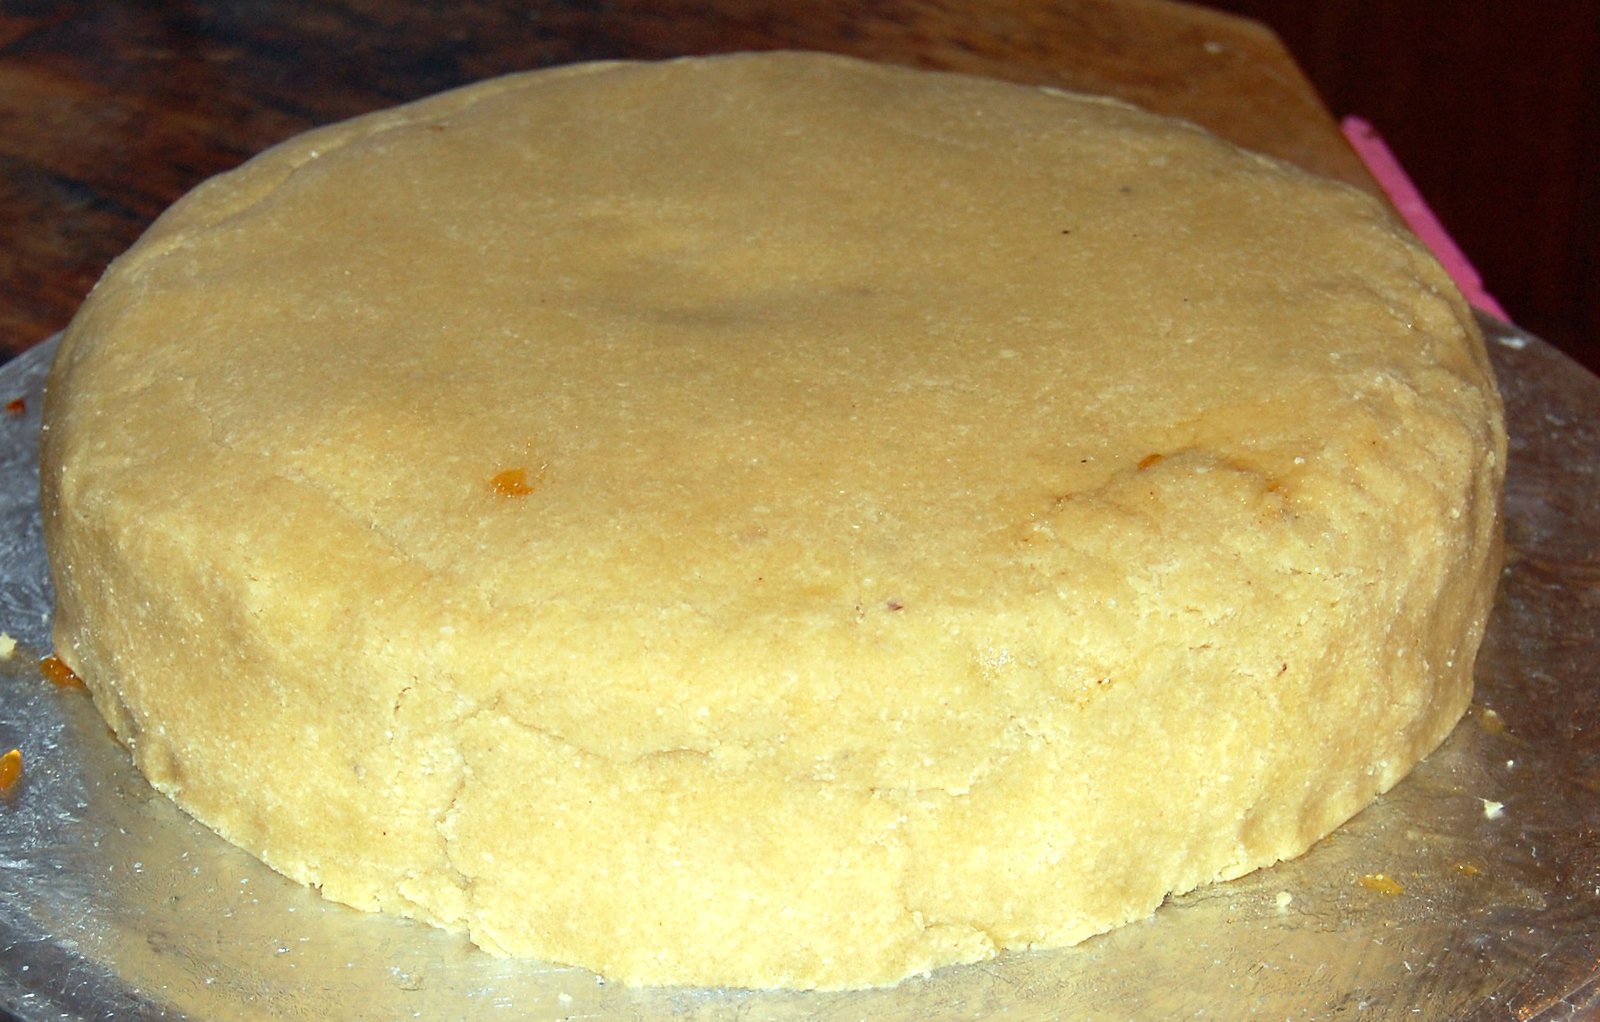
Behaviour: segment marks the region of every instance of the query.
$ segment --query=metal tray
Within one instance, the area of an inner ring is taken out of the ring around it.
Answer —
[[[0,403],[22,397],[26,410],[0,418],[0,626],[21,644],[0,667],[0,751],[17,745],[27,758],[25,780],[0,802],[0,1007],[24,1022],[92,1019],[269,1022],[280,1020],[828,1019],[1191,1019],[1554,1020],[1600,1017],[1600,450],[1600,381],[1535,337],[1484,319],[1511,419],[1512,453],[1506,502],[1508,562],[1479,669],[1477,702],[1445,746],[1389,794],[1300,859],[1172,901],[1149,919],[1064,951],[1009,954],[989,963],[946,969],[887,990],[820,994],[623,988],[581,970],[494,958],[443,932],[326,903],[213,836],[147,787],[81,693],[41,681],[35,662],[48,648],[51,598],[38,524],[36,446],[41,385],[54,345],[46,344],[0,369]]]

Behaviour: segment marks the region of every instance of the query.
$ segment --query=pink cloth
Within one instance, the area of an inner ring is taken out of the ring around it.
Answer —
[[[1509,318],[1501,306],[1486,290],[1479,274],[1439,221],[1382,138],[1369,122],[1357,117],[1346,117],[1340,125],[1345,136],[1411,229],[1435,255],[1470,304],[1508,322]]]

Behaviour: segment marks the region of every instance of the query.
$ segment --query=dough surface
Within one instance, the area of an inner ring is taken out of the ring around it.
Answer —
[[[1152,912],[1166,896],[1297,855],[1400,779],[1463,713],[1498,567],[1498,498],[1505,444],[1495,388],[1470,314],[1434,261],[1371,199],[1113,101],[804,53],[574,67],[503,78],[295,137],[183,198],[108,272],[68,331],[49,385],[42,482],[59,648],[153,784],[223,836],[333,900],[458,928],[490,951],[578,964],[627,982],[816,987],[869,985],[1012,948],[1066,945]]]

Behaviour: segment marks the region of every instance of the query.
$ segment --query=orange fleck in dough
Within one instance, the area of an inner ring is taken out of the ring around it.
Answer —
[[[507,497],[520,497],[525,496],[533,492],[534,487],[528,482],[526,470],[522,468],[514,468],[505,470],[495,475],[490,482],[492,487],[497,494]]]

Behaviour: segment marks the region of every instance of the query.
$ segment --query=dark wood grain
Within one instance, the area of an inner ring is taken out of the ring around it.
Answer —
[[[1276,36],[1255,22],[1162,0],[972,0],[814,3],[801,0],[615,0],[611,2],[469,2],[447,5],[406,0],[210,0],[116,4],[87,0],[12,0],[0,13],[0,353],[16,353],[62,328],[103,269],[172,201],[200,181],[301,130],[496,74],[583,59],[661,57],[738,49],[811,48],[1110,93],[1199,121],[1239,142],[1368,187],[1371,182],[1339,136],[1327,110]]]

